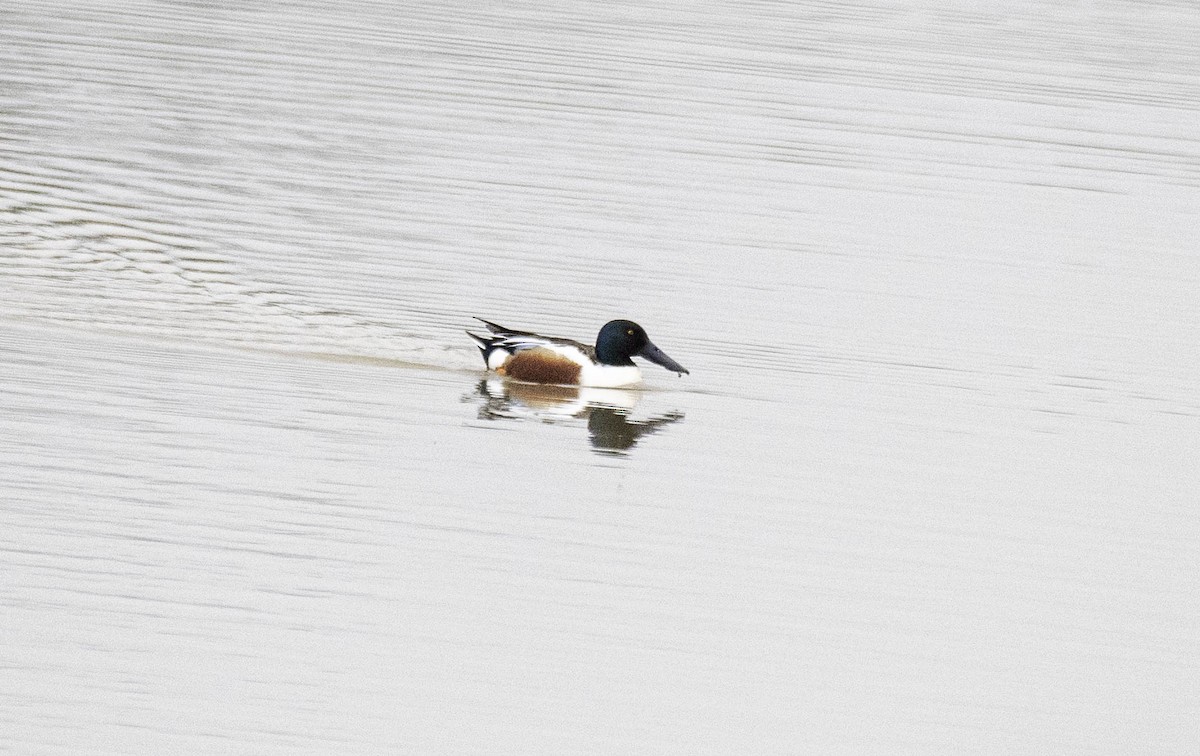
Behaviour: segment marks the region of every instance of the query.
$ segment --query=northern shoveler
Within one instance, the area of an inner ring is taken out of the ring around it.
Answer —
[[[642,357],[680,375],[690,372],[666,355],[649,340],[643,328],[630,320],[612,320],[599,331],[595,348],[573,340],[539,335],[532,332],[513,330],[477,317],[494,335],[481,336],[466,332],[480,349],[487,368],[501,375],[528,382],[554,384],[571,384],[595,387],[617,387],[640,383],[641,372],[630,357]]]

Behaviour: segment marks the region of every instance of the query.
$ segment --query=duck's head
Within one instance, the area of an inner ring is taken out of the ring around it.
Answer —
[[[680,375],[690,372],[669,357],[650,341],[645,331],[640,325],[628,320],[612,320],[599,331],[596,344],[597,361],[607,365],[633,365],[631,357],[642,357]]]

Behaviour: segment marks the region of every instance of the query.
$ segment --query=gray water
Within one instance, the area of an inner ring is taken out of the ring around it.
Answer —
[[[1191,753],[1200,738],[1200,529],[1196,516],[1200,427],[1200,8],[1189,2],[841,3],[117,3],[23,2],[0,17],[0,752],[21,753]],[[489,380],[464,333],[474,316],[588,341],[608,318],[631,317],[692,374],[681,378],[648,364],[640,390],[600,392],[534,388]]]

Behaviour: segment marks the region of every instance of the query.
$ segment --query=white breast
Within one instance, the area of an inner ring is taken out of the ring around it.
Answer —
[[[633,365],[624,366],[599,365],[589,362],[582,367],[579,381],[582,386],[609,388],[627,386],[640,383],[641,379],[641,373],[638,367]]]

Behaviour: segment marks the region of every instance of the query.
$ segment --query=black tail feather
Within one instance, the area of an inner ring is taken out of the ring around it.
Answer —
[[[479,349],[485,364],[487,367],[489,357],[494,348],[494,344],[498,339],[483,337],[475,334],[469,331],[465,331]]]

